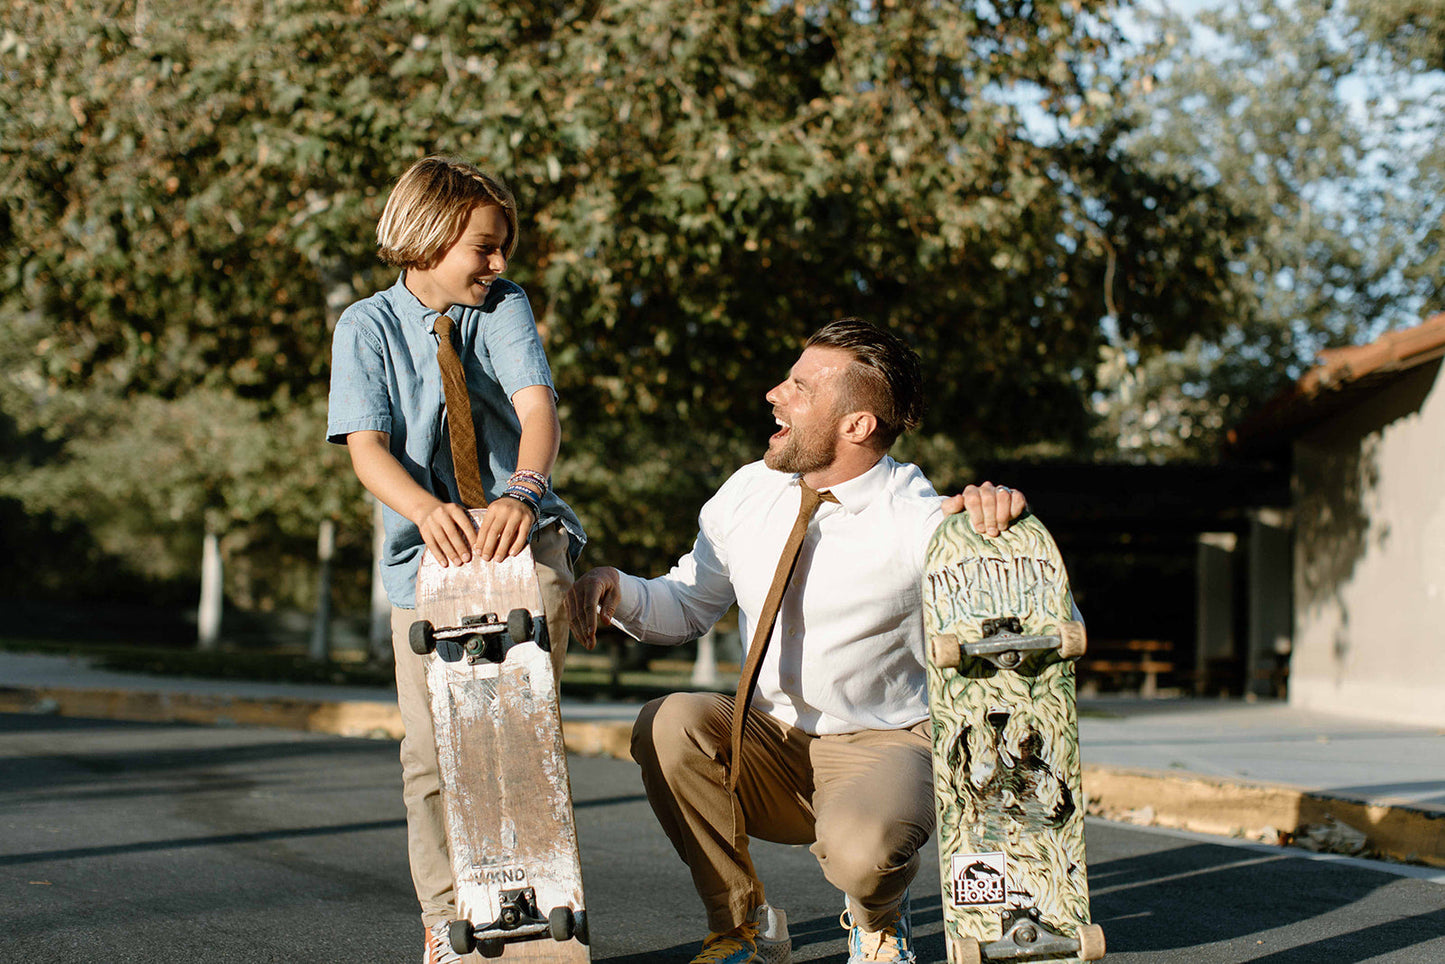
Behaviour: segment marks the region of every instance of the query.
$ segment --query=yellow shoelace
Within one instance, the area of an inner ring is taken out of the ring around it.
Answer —
[[[896,925],[890,924],[881,931],[874,933],[869,932],[859,927],[861,949],[866,960],[880,960],[884,961],[895,960],[901,950]],[[840,916],[840,925],[849,930],[855,926],[848,911],[844,911]],[[886,958],[883,954],[885,946],[890,953]]]
[[[751,946],[755,948],[758,928],[756,924],[748,923],[724,934],[710,933],[705,940],[701,953],[693,959],[693,964],[704,964],[725,959],[739,950]]]

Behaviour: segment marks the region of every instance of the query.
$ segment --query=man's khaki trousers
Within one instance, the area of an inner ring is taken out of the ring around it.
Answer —
[[[733,697],[711,693],[677,693],[646,704],[633,729],[632,747],[652,809],[687,867],[707,911],[709,930],[721,933],[741,924],[764,897],[747,849],[749,836],[786,844],[809,844],[828,881],[846,894],[854,920],[866,930],[877,931],[892,918],[919,865],[919,852],[935,824],[928,720],[910,729],[813,736],[755,710],[748,714],[742,742],[743,768],[734,794],[725,789]]]
[[[409,862],[424,925],[455,919],[455,890],[445,830],[435,738],[426,689],[423,659],[409,649],[408,630],[415,617],[415,609],[392,608],[392,633],[399,709],[404,729],[400,752],[403,775],[403,795],[407,816]],[[545,609],[553,662],[559,680],[569,636],[565,597],[574,580],[567,556],[568,536],[559,523],[534,533],[531,544]]]

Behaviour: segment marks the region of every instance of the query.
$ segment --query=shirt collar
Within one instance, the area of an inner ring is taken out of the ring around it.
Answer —
[[[390,301],[398,317],[405,323],[413,323],[422,327],[429,333],[433,331],[436,319],[440,313],[424,305],[405,285],[406,271],[403,270],[389,292]]]
[[[843,482],[830,486],[826,490],[836,497],[842,509],[851,514],[855,514],[867,508],[871,503],[885,488],[890,477],[893,460],[886,454],[868,470],[861,474]],[[801,483],[801,477],[795,476],[793,481]]]

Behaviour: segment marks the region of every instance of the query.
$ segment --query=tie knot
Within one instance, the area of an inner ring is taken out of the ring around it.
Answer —
[[[801,510],[809,514],[816,510],[821,502],[827,502],[838,504],[839,500],[831,492],[816,490],[800,479],[799,483],[801,488]]]
[[[453,320],[447,314],[443,313],[438,315],[434,322],[433,331],[441,338],[449,340],[451,330],[454,324]]]

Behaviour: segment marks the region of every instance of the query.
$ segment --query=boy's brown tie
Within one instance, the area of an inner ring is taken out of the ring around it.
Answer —
[[[758,671],[780,609],[782,598],[795,567],[809,521],[822,501],[839,502],[831,493],[816,491],[800,479],[801,499],[798,515],[782,551],[774,577],[766,597],[742,668],[733,710],[727,788],[730,792],[735,789],[741,768],[741,742],[748,707],[757,683]]]
[[[454,473],[456,477],[461,504],[469,508],[484,508],[487,504],[479,473],[477,441],[462,363],[451,339],[453,320],[445,314],[440,314],[434,323],[434,331],[438,338],[438,360],[443,384]]]

